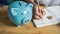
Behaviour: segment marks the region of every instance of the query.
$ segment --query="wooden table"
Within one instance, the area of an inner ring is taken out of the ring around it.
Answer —
[[[1,10],[0,8],[0,34],[60,34],[60,24],[48,26],[44,27],[36,28],[33,23],[33,22],[28,23],[30,24],[24,25],[20,28],[19,28],[14,24],[11,22],[7,15],[7,8],[9,7],[5,6],[4,7],[3,6]]]

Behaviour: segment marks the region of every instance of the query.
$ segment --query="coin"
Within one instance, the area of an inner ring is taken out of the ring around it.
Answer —
[[[51,16],[47,16],[47,17],[50,21],[53,17]]]

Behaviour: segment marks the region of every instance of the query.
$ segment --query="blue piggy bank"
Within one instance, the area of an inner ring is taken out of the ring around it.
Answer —
[[[29,3],[28,5],[26,2],[22,1],[16,1],[12,3],[11,3],[8,8],[8,16],[12,21],[12,22],[18,26],[25,25],[23,24],[27,24],[31,21],[32,17],[32,14],[33,4]]]

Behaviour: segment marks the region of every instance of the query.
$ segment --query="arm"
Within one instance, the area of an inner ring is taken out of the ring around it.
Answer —
[[[36,0],[25,0],[25,2],[30,3],[34,4],[32,5],[37,5],[37,4]]]
[[[28,3],[32,3],[34,6],[33,10],[34,16],[33,14],[34,18],[35,19],[41,19],[45,14],[45,13],[42,7],[39,6],[39,0],[37,3],[37,0],[23,0]]]

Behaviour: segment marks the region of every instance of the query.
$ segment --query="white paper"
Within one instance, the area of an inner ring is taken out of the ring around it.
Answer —
[[[56,6],[52,7],[49,7],[43,10],[45,10],[46,11],[46,15],[44,16],[42,20],[33,20],[35,25],[37,26],[35,27],[41,27],[50,25],[57,24],[60,22],[60,14],[59,16],[60,12],[60,6]],[[48,18],[47,20],[47,16],[52,16],[54,18],[50,20]],[[57,13],[57,11],[58,11],[58,12]]]
[[[60,6],[54,6],[46,8],[47,12],[48,11],[55,17],[60,21]]]

